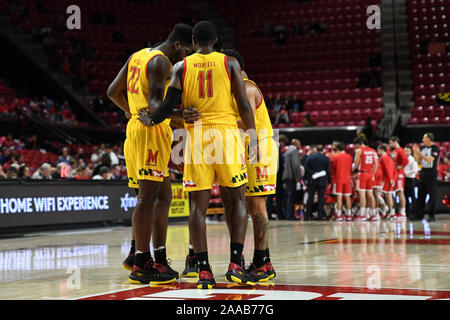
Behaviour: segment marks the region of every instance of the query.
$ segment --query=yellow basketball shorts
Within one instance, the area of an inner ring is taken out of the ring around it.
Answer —
[[[245,149],[237,126],[229,125],[205,125],[197,124],[193,126],[186,127],[186,142],[184,152],[184,162],[183,189],[186,191],[196,191],[212,189],[214,183],[216,179],[220,186],[233,188],[241,186],[248,182],[247,175],[247,165],[245,159]]]
[[[271,137],[258,141],[259,150],[260,154],[260,158],[258,162],[252,163],[249,158],[248,152],[248,148],[246,148],[246,156],[248,172],[248,181],[245,196],[264,196],[276,193],[276,187],[278,163],[278,148],[275,142]],[[245,144],[248,145],[248,139]]]
[[[129,120],[127,127],[126,138],[124,145],[124,153],[129,181],[129,187],[134,188],[139,188],[139,180],[148,180],[162,182],[164,178],[169,176],[168,165],[171,156],[172,130],[169,125],[163,122],[155,126],[149,127],[143,125],[136,117]]]

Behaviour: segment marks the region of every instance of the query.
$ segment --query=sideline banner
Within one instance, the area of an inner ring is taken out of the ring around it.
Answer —
[[[93,222],[130,220],[137,201],[134,192],[128,187],[126,182],[110,181],[56,181],[52,182],[34,181],[27,182],[21,181],[1,181],[0,186],[0,229],[7,228]],[[176,217],[187,217],[189,213],[189,196],[183,193],[181,183],[172,183],[173,198],[169,218]]]

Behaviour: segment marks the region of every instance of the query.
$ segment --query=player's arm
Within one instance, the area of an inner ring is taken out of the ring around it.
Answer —
[[[233,57],[229,56],[227,60],[231,79],[231,90],[236,100],[239,114],[242,121],[244,125],[247,130],[251,129],[255,130],[255,123],[252,108],[249,101],[247,97],[244,81],[242,77],[241,70],[240,66],[237,60]]]
[[[148,105],[151,113],[155,110],[160,104],[163,101],[165,92],[166,84],[167,79],[169,79],[171,75],[171,66],[169,62],[166,57],[162,56],[156,56],[148,63],[147,68],[147,74],[152,76],[148,80]]]
[[[375,180],[376,173],[378,168],[378,157],[375,153],[374,158],[373,172],[373,176]]]
[[[244,81],[245,87],[246,95],[252,109],[253,114],[253,118],[256,111],[256,106],[258,105],[262,98],[260,94],[258,89],[253,85],[251,83],[245,82]],[[242,120],[238,120],[237,123],[238,123],[238,127],[242,129],[246,129]]]
[[[131,58],[131,56],[121,69],[115,78],[111,83],[107,90],[107,95],[112,102],[118,107],[124,111],[127,118],[131,116],[126,92],[127,90],[127,78],[128,64]]]
[[[182,93],[182,84],[181,79],[183,70],[184,62],[180,61],[174,66],[172,71],[171,80],[165,97],[163,101],[159,103],[157,99],[152,100],[151,108],[153,109],[150,113],[146,112],[139,112],[139,118],[142,123],[147,126],[156,125],[163,121],[170,116],[173,112],[176,106],[181,99]],[[149,103],[150,106],[150,100]]]
[[[361,157],[361,149],[357,149],[355,152],[354,159],[353,167],[353,171],[355,171],[359,168]]]
[[[432,162],[436,159],[432,156],[426,156],[422,154],[418,145],[416,144],[414,144],[413,147],[414,158],[415,158],[417,162],[420,162],[422,160],[426,161],[428,163]]]

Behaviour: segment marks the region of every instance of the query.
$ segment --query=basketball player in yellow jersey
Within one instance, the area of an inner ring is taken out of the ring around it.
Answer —
[[[206,213],[215,176],[222,187],[222,201],[227,201],[231,210],[229,214],[230,226],[230,263],[225,279],[237,283],[254,284],[253,280],[240,264],[244,244],[247,225],[247,216],[245,208],[245,193],[247,177],[244,146],[238,134],[230,139],[224,139],[229,131],[238,132],[233,96],[236,100],[239,114],[246,128],[255,130],[255,123],[251,108],[247,98],[239,64],[236,59],[214,51],[213,47],[218,38],[215,26],[207,21],[201,21],[194,26],[192,38],[195,53],[174,66],[171,81],[165,99],[155,112],[141,113],[141,121],[147,125],[156,125],[169,116],[182,96],[184,106],[192,106],[201,113],[200,121],[193,125],[186,125],[188,136],[186,143],[184,172],[183,181],[185,190],[191,193],[191,211],[189,219],[190,236],[199,265],[199,275],[198,288],[205,289],[215,287],[215,281],[209,263],[206,236]],[[209,155],[203,160],[204,151],[211,144],[204,141],[213,141],[215,154],[211,162]],[[258,145],[253,138],[250,143],[250,148],[254,152]],[[220,162],[217,155],[222,153],[227,160]],[[194,140],[199,131],[202,138]],[[200,159],[196,158],[200,152]]]
[[[129,262],[132,268],[129,278],[130,282],[158,284],[173,282],[178,278],[178,273],[171,269],[167,263],[165,247],[168,223],[168,214],[171,201],[171,189],[168,171],[168,164],[171,152],[172,134],[168,119],[156,126],[151,127],[145,126],[138,120],[138,112],[143,109],[147,109],[152,105],[159,104],[165,96],[173,65],[192,52],[192,28],[184,24],[176,24],[166,41],[154,48],[147,48],[136,52],[130,57],[108,89],[108,95],[113,102],[127,114],[131,114],[131,118],[128,123],[124,150],[130,187],[139,188],[137,202],[132,218],[132,235],[135,240],[134,262]],[[150,252],[150,241],[151,237],[153,241],[155,261]],[[131,260],[134,254],[130,254]]]
[[[253,81],[249,80],[245,70],[245,62],[242,56],[236,50],[226,49],[221,52],[226,55],[236,58],[239,63],[241,68],[246,90],[246,94],[252,108],[255,119],[256,131],[258,135],[260,152],[263,156],[258,163],[251,163],[247,156],[248,181],[247,185],[246,198],[247,209],[252,219],[254,235],[254,243],[255,249],[252,263],[247,270],[254,279],[259,282],[263,282],[275,277],[276,273],[270,260],[270,256],[268,244],[268,232],[269,220],[266,205],[267,195],[275,194],[276,188],[276,179],[278,159],[278,150],[274,140],[272,139],[273,133],[273,129],[263,96],[259,88]],[[192,123],[200,118],[200,114],[196,109],[188,108],[183,113],[183,117],[187,123]],[[230,209],[224,201],[226,218]],[[196,258],[192,255],[187,257],[187,262]],[[242,126],[242,121],[238,120],[238,125]]]

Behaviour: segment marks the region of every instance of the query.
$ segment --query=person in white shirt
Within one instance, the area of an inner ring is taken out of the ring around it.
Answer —
[[[412,155],[412,150],[410,147],[406,147],[405,152],[408,157],[409,163],[404,167],[405,177],[405,195],[407,202],[406,211],[407,217],[409,214],[416,206],[416,198],[414,189],[416,184],[416,176],[419,170],[418,166],[416,161]]]

